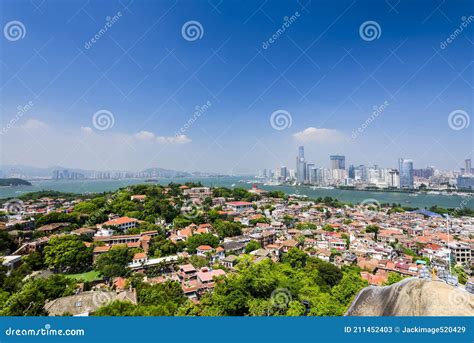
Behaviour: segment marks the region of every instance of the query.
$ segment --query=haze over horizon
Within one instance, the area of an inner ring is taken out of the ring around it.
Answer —
[[[298,145],[304,145],[307,160],[321,167],[328,167],[330,154],[345,154],[348,164],[362,164],[396,168],[398,157],[413,159],[415,168],[434,166],[441,169],[459,169],[466,158],[472,158],[474,143],[473,126],[469,124],[473,106],[473,42],[472,6],[470,1],[417,3],[404,0],[396,3],[364,1],[241,2],[201,3],[187,1],[133,2],[113,1],[91,4],[85,1],[31,3],[2,1],[0,18],[5,31],[1,39],[0,77],[1,129],[0,165],[20,164],[41,167],[61,166],[93,170],[140,170],[155,167],[184,171],[195,171],[231,174],[254,174],[257,170],[284,165],[293,169]],[[22,22],[24,36],[20,39],[9,39],[4,27],[12,21]],[[365,23],[375,30],[376,38],[361,29]],[[445,42],[463,23],[467,23],[450,43]],[[464,120],[464,124],[452,121],[452,113]]]

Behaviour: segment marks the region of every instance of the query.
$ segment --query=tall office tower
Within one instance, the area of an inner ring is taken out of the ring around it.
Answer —
[[[331,155],[330,158],[330,163],[331,169],[345,169],[345,156],[339,155]]]
[[[310,173],[311,169],[314,169],[315,167],[315,165],[311,163],[307,163],[306,166],[306,172],[305,179],[306,181],[310,181]]]
[[[361,165],[358,167],[360,172],[360,177],[361,181],[366,182],[370,181],[369,180],[369,175],[367,167],[365,165]]]
[[[355,179],[355,169],[354,165],[350,165],[349,168],[348,173],[348,177],[351,179]]]
[[[398,163],[399,167],[400,183],[400,188],[413,188],[414,184],[413,175],[413,161],[409,159],[407,159],[399,158]]]
[[[301,146],[298,149],[298,155],[296,159],[296,165],[297,181],[303,184],[306,179],[306,161],[304,157],[304,148],[305,147]]]
[[[390,169],[388,173],[389,173],[389,179],[387,183],[388,186],[391,187],[399,187],[399,181],[400,183],[399,174],[397,170]]]
[[[288,171],[286,166],[281,166],[280,169],[280,175],[282,180],[286,180],[288,177]]]
[[[470,174],[472,173],[471,160],[472,159],[466,159],[465,162],[465,172],[466,174]]]
[[[304,158],[304,146],[299,146],[298,151],[298,157],[300,158]]]

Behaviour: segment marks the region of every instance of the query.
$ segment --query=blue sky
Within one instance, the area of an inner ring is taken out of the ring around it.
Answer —
[[[308,161],[322,167],[329,167],[329,154],[346,154],[347,163],[396,167],[397,157],[413,158],[415,168],[431,165],[444,169],[458,169],[466,158],[471,158],[474,144],[471,119],[473,110],[473,5],[468,1],[189,1],[6,1],[1,4],[1,24],[4,28],[12,21],[22,22],[24,29],[23,39],[13,40],[4,31],[0,49],[2,133],[1,164],[22,164],[40,166],[60,165],[96,169],[125,169],[138,170],[156,166],[194,171],[212,171],[228,173],[253,173],[260,169],[286,165],[293,168],[298,145],[304,144]],[[191,41],[184,38],[181,29],[188,21],[197,21],[202,27],[202,37]],[[93,123],[93,114],[99,111],[108,111],[106,116],[113,116],[113,126],[100,131]],[[377,38],[361,37],[360,26],[369,21],[376,22]],[[275,111],[283,111],[292,124],[279,127],[269,120]],[[116,19],[103,34],[98,33],[114,15]],[[454,110],[461,122],[449,122],[449,116]],[[18,107],[30,103],[30,108],[19,116]],[[196,107],[211,104],[199,115],[195,116]],[[374,105],[384,109],[374,116]],[[281,32],[286,17],[291,23]],[[175,136],[191,118],[192,123]],[[453,42],[442,44],[452,34]],[[99,39],[93,44],[90,40],[98,34]]]

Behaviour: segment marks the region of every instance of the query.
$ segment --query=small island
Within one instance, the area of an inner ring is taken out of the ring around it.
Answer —
[[[17,178],[0,178],[0,186],[30,186],[33,185],[29,182],[25,180]]]

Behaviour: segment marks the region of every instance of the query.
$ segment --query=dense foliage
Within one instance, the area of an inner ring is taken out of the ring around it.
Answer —
[[[51,238],[44,249],[45,262],[48,267],[56,272],[67,273],[78,273],[83,272],[90,268],[92,261],[92,249],[85,246],[83,241],[81,241],[77,236],[69,235],[64,236],[56,236]]]

